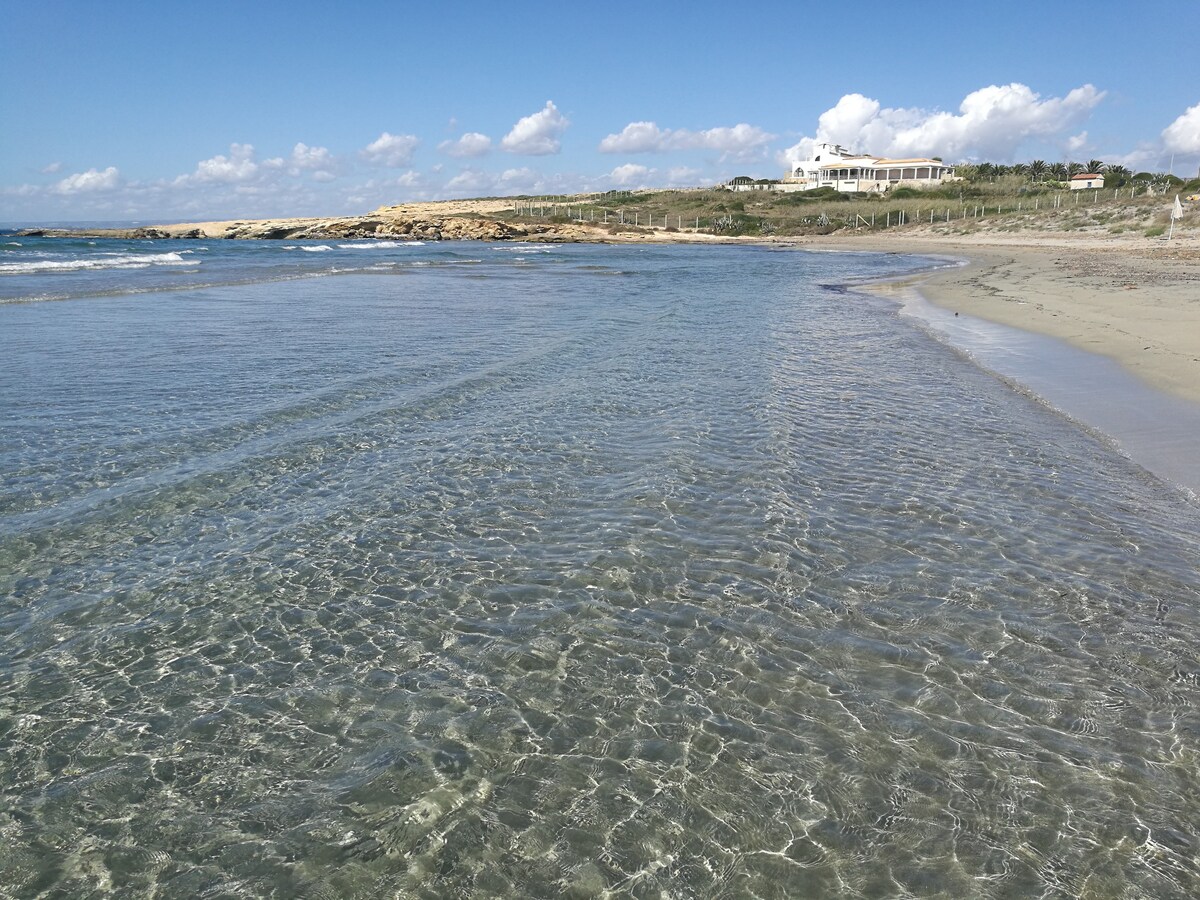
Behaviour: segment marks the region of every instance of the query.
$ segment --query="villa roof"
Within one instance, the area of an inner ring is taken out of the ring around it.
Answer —
[[[869,156],[857,156],[853,157],[846,157],[826,163],[822,163],[821,168],[844,168],[849,164],[857,164],[865,162],[872,166],[890,167],[895,166],[936,166],[951,167],[943,161],[927,158],[907,158],[903,159],[881,158]]]
[[[1103,177],[1103,173],[1078,173],[1080,174],[1073,175],[1071,180],[1095,179]]]

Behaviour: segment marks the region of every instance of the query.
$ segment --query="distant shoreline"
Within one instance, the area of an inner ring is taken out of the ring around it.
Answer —
[[[501,218],[514,209],[513,198],[412,203],[383,207],[361,216],[287,218],[176,223],[129,229],[26,229],[27,234],[97,238],[196,239],[447,239],[611,243],[720,243],[945,255],[968,258],[968,266],[919,275],[921,292],[934,304],[996,323],[1058,338],[1082,349],[1108,357],[1151,386],[1192,403],[1200,403],[1200,235],[1195,227],[1181,228],[1171,241],[1130,230],[1120,233],[1071,230],[1015,230],[999,223],[963,233],[949,232],[938,223],[886,230],[843,230],[827,235],[734,237],[686,229],[615,226],[615,216],[607,223],[556,218],[545,222]]]

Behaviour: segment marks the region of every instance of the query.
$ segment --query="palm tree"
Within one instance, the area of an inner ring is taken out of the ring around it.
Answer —
[[[1105,173],[1107,186],[1115,188],[1121,187],[1128,183],[1131,178],[1131,172],[1125,167],[1118,164],[1114,164],[1107,167]]]
[[[1016,175],[1025,175],[1028,171],[1028,164],[1017,162],[1011,168],[1012,173]]]
[[[1068,177],[1090,170],[1085,170],[1082,164],[1075,162],[1067,162],[1067,171]]]
[[[1047,170],[1047,163],[1043,160],[1037,159],[1029,163],[1028,168],[1029,177],[1036,181],[1041,180]]]
[[[1052,179],[1058,181],[1066,181],[1069,177],[1068,166],[1061,162],[1056,162],[1049,165],[1047,172]]]
[[[1105,163],[1100,160],[1093,159],[1088,161],[1086,171],[1089,173],[1094,173],[1098,174],[1103,172],[1107,168]]]

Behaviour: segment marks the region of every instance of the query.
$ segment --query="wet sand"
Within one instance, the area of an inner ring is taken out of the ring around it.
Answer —
[[[1150,386],[1195,403],[1200,403],[1200,236],[1186,235],[1168,243],[1162,239],[1052,235],[1006,236],[984,235],[967,241],[933,234],[821,239],[815,246],[942,255],[968,259],[966,266],[942,269],[918,278],[921,293],[936,305],[993,322],[1061,339],[1083,350],[1109,357]]]
[[[835,239],[820,242],[829,248],[910,252],[946,257],[948,266],[895,282],[869,286],[870,292],[890,297],[942,339],[988,369],[1112,440],[1121,450],[1151,472],[1200,495],[1200,248],[1194,238],[1170,244],[1148,239],[1106,241],[1083,238],[1048,238],[1023,242],[987,236],[971,241],[952,241],[932,235],[900,238],[886,236],[861,239]]]

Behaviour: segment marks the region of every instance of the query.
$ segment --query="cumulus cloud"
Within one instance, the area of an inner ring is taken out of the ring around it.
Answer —
[[[449,156],[457,158],[476,158],[487,154],[491,147],[491,139],[487,136],[480,133],[471,132],[462,135],[459,139],[443,141],[438,147],[439,151]]]
[[[1171,123],[1162,133],[1164,144],[1169,151],[1183,154],[1200,153],[1200,103],[1188,109]]]
[[[744,158],[774,140],[775,136],[758,127],[743,123],[730,127],[720,127],[699,131],[683,129],[662,129],[655,122],[641,121],[628,124],[620,133],[607,135],[599,144],[599,151],[605,153],[636,153],[702,149],[721,152],[723,158]]]
[[[1086,130],[1076,135],[1070,136],[1065,143],[1065,148],[1071,155],[1078,155],[1088,147],[1089,143],[1089,138],[1088,133]]]
[[[311,172],[313,180],[327,182],[335,179],[336,160],[326,147],[310,147],[302,142],[297,142],[289,158],[275,158],[264,161],[263,167],[286,170],[290,175],[298,176],[305,172]]]
[[[119,182],[119,172],[117,168],[111,166],[102,171],[92,168],[85,172],[70,175],[58,182],[54,188],[55,192],[61,194],[68,194],[87,193],[110,190],[118,186]]]
[[[560,137],[570,123],[557,109],[553,101],[548,101],[541,111],[521,118],[501,141],[501,147],[507,152],[524,155],[547,155],[560,153],[561,146]]]
[[[60,171],[63,163],[56,161],[47,165],[40,170],[42,174],[54,174]]]
[[[1054,138],[1081,124],[1106,95],[1089,83],[1070,91],[1065,97],[1043,98],[1024,84],[986,86],[967,95],[960,104],[958,114],[917,108],[886,108],[876,100],[857,93],[844,95],[837,104],[820,116],[815,140],[842,144],[863,152],[899,157],[936,155],[951,159],[976,158],[1011,160],[1020,145],[1030,138]],[[805,138],[783,154],[789,161],[806,157],[815,138]]]
[[[361,156],[371,164],[389,167],[404,167],[410,164],[413,154],[419,143],[419,139],[412,135],[393,135],[385,131],[374,141],[361,151]]]
[[[232,183],[248,181],[258,173],[259,166],[254,159],[254,149],[251,144],[231,144],[229,156],[218,155],[198,163],[196,170],[191,176],[181,176],[181,180],[192,180],[204,183]]]
[[[621,186],[644,185],[646,178],[654,173],[653,169],[637,164],[629,163],[614,168],[608,176],[612,183]]]

